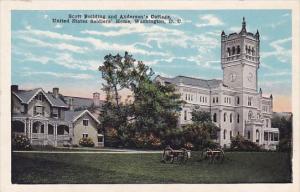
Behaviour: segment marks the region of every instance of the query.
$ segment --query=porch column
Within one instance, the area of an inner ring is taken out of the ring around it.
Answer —
[[[32,145],[32,120],[29,120],[29,134],[30,142]]]
[[[70,143],[72,146],[73,142],[73,128],[72,124],[69,124],[69,133],[70,141],[71,141]]]
[[[25,118],[24,123],[24,135],[27,136],[27,122]]]
[[[46,135],[47,132],[48,122],[45,122],[44,125],[44,132],[43,136],[44,140],[43,138],[43,144],[46,145],[47,143],[47,133]]]
[[[54,145],[56,148],[57,144],[57,124],[54,124]]]

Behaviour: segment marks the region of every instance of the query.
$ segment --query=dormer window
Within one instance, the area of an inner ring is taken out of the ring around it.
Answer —
[[[36,98],[37,100],[42,101],[43,101],[43,95],[41,93],[37,95]]]
[[[84,119],[83,121],[83,125],[86,126],[88,126],[89,120],[88,119]]]

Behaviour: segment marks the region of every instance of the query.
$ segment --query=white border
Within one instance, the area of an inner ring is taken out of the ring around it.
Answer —
[[[299,101],[299,73],[300,75],[299,66],[299,27],[299,1],[286,1],[282,0],[274,1],[181,1],[152,1],[148,0],[140,1],[72,1],[68,0],[50,1],[0,1],[1,5],[0,15],[1,31],[1,48],[0,52],[1,56],[0,69],[1,73],[0,78],[1,87],[0,122],[0,138],[1,162],[0,166],[1,174],[0,181],[1,186],[0,191],[8,192],[19,191],[25,191],[32,192],[44,190],[49,191],[59,190],[76,192],[87,191],[127,191],[140,192],[141,190],[158,191],[204,191],[208,192],[215,191],[226,191],[239,192],[244,191],[248,192],[265,191],[279,192],[288,191],[300,191],[299,182],[299,138],[299,112],[300,108]],[[146,185],[142,184],[136,185],[129,184],[111,185],[107,184],[103,185],[75,185],[71,184],[65,185],[11,185],[11,168],[10,163],[11,159],[10,136],[10,95],[11,73],[10,69],[11,63],[11,25],[10,10],[81,10],[83,9],[92,10],[100,9],[105,10],[132,10],[136,9],[143,10],[165,9],[172,10],[203,10],[208,9],[212,10],[231,9],[292,9],[292,24],[293,28],[292,33],[292,44],[293,54],[292,56],[293,68],[292,103],[292,108],[294,117],[293,126],[294,153],[293,156],[293,179],[294,183],[290,184],[194,184],[190,185],[186,184],[176,184],[168,185],[156,184]]]

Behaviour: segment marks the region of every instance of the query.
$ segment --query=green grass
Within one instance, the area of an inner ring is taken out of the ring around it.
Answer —
[[[72,183],[84,184],[123,183],[286,183],[291,182],[290,159],[288,153],[266,152],[230,152],[226,153],[226,158],[223,164],[210,164],[206,161],[199,162],[199,152],[192,152],[193,158],[185,164],[164,164],[160,162],[161,154],[49,154],[15,153],[12,154],[12,183],[17,183],[22,184],[27,183],[42,184],[59,183],[63,184]]]

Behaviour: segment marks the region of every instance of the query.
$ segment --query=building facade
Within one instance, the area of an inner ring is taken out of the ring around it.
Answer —
[[[279,140],[279,129],[271,127],[271,121],[273,110],[273,99],[272,94],[268,97],[263,96],[262,90],[258,88],[258,72],[260,65],[260,36],[258,30],[255,34],[247,32],[245,19],[243,17],[242,28],[240,32],[227,35],[222,30],[221,37],[221,67],[223,71],[223,80],[206,80],[182,76],[178,76],[173,78],[169,78],[157,76],[155,80],[165,84],[174,84],[177,90],[181,95],[182,100],[186,101],[180,116],[179,121],[180,125],[191,123],[191,112],[194,110],[204,110],[210,112],[213,121],[220,129],[218,140],[221,146],[225,147],[229,147],[231,142],[231,138],[237,135],[240,135],[249,140],[256,143],[266,149],[274,150],[278,144]]]
[[[81,138],[86,137],[91,137],[96,147],[104,147],[104,137],[103,133],[99,132],[98,129],[99,122],[97,118],[99,114],[97,109],[101,108],[102,101],[100,101],[100,93],[93,93],[93,99],[67,96],[60,94],[58,88],[53,88],[53,92],[46,93],[42,88],[38,88],[30,90],[20,90],[17,85],[12,85],[11,90],[12,95],[11,97],[12,101],[11,118],[12,135],[25,135],[29,138],[32,145],[50,145],[55,146],[74,145],[78,145]]]

